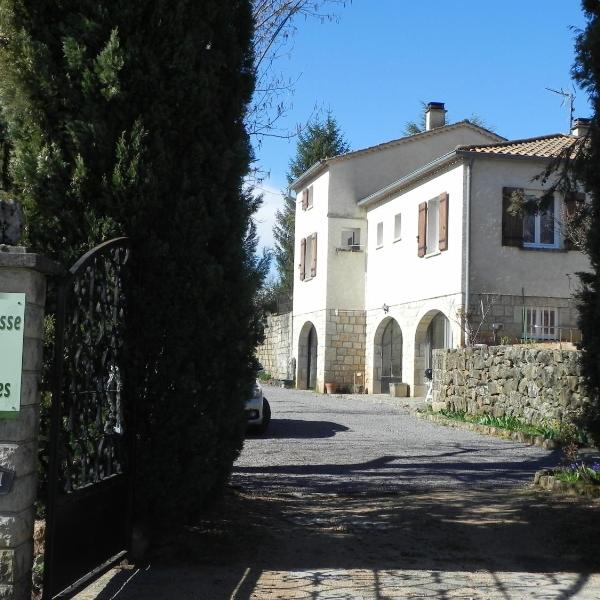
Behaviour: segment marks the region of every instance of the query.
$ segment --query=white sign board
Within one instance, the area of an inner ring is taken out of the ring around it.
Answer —
[[[0,417],[15,416],[20,409],[21,382],[22,370],[24,327],[25,301],[25,293],[0,293]]]

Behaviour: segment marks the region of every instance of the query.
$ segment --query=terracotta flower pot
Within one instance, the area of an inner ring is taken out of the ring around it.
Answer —
[[[325,386],[327,394],[335,394],[336,392],[337,387],[336,383],[325,383]]]

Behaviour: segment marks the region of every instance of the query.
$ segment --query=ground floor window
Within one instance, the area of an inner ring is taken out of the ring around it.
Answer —
[[[525,337],[529,339],[537,339],[542,340],[557,339],[558,335],[558,311],[554,308],[526,307],[524,310],[524,329]]]

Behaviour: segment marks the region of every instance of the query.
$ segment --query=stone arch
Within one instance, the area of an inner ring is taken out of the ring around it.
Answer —
[[[403,342],[402,331],[397,321],[391,317],[387,317],[380,322],[377,328],[374,336],[373,373],[373,393],[389,393],[389,383],[392,381],[402,381]]]
[[[433,309],[424,314],[417,325],[415,336],[414,379],[415,395],[423,395],[424,391],[424,370],[431,367],[432,353],[434,349],[443,348],[449,348],[453,347],[453,338],[452,329],[450,321],[442,310]]]
[[[316,328],[312,322],[306,321],[302,327],[300,332],[298,344],[297,375],[297,389],[316,389],[317,375],[318,341]]]

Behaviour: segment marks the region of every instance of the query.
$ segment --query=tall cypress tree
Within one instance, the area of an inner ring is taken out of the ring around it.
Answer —
[[[317,119],[308,124],[307,129],[299,134],[295,156],[290,160],[287,178],[290,184],[318,161],[325,158],[347,153],[351,149],[333,115],[330,110],[324,120]],[[291,298],[293,291],[294,269],[294,237],[295,215],[295,199],[285,196],[283,207],[277,211],[273,231],[275,242],[274,255],[278,272],[279,279],[275,287],[276,293]]]
[[[13,149],[11,172],[14,193],[23,201],[28,217],[28,246],[67,263],[98,242],[116,234],[129,236],[132,244],[128,334],[128,395],[136,400],[139,425],[138,508],[149,517],[162,516],[176,522],[189,518],[207,496],[226,479],[244,438],[243,402],[252,379],[251,360],[256,338],[253,296],[264,272],[254,254],[256,240],[249,223],[257,204],[242,192],[242,179],[247,172],[251,155],[243,118],[253,89],[252,19],[249,1],[135,0],[119,3],[85,0],[45,3],[34,0],[6,0],[0,13],[4,42],[0,52],[0,96]]]
[[[587,19],[587,26],[578,36],[576,42],[576,62],[573,68],[574,77],[588,93],[593,111],[590,130],[584,147],[571,164],[578,179],[584,183],[590,199],[586,212],[588,222],[587,231],[582,248],[589,258],[591,267],[589,271],[581,274],[582,290],[579,297],[580,303],[580,314],[579,323],[582,334],[583,373],[585,377],[588,391],[592,401],[586,420],[598,444],[600,442],[600,331],[597,326],[600,321],[600,240],[597,233],[600,229],[600,38],[600,2],[596,0],[583,0],[582,7]]]

